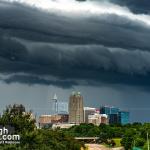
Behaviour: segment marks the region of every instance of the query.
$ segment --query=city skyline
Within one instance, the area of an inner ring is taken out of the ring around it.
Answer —
[[[68,95],[68,101],[65,101],[61,99],[60,98],[56,93],[51,97],[47,97],[50,99],[48,99],[48,103],[46,103],[44,104],[48,106],[45,108],[41,108],[43,107],[38,108],[32,107],[28,105],[30,107],[26,107],[28,111],[31,110],[33,111],[33,115],[34,113],[37,117],[43,114],[46,115],[50,115],[60,113],[60,114],[63,113],[69,113],[68,108],[69,99],[70,95]],[[102,106],[109,107],[109,108],[113,108],[124,111],[129,111],[133,112],[130,109],[126,108],[119,108],[119,105],[115,104],[117,105],[112,105],[111,103],[107,103],[107,105],[104,101],[104,103],[96,103],[94,106],[93,103],[88,105],[85,102],[84,104],[84,108],[89,107],[91,108],[92,107],[96,109],[98,109]],[[55,109],[55,102],[51,101],[51,98],[55,97],[56,95],[57,96],[57,100],[58,110],[56,113]],[[132,117],[132,113],[130,113],[131,115],[130,114],[131,118],[130,120],[131,124],[133,122],[137,122],[131,119],[133,119]],[[75,91],[70,92],[72,93]],[[5,108],[4,106],[3,111]],[[85,95],[84,95],[85,97],[87,96]],[[15,102],[16,104],[18,103],[16,102]],[[82,94],[81,91],[80,93]],[[68,94],[70,94],[69,92]],[[26,104],[25,106],[27,106]],[[62,105],[64,106],[61,106]]]
[[[0,0],[0,95],[1,99],[0,104],[0,111],[2,112],[6,105],[17,103],[25,105],[29,109],[33,109],[34,113],[39,114],[48,113],[51,106],[49,101],[56,92],[60,101],[68,102],[71,91],[80,91],[84,97],[85,106],[95,107],[98,105],[105,105],[116,106],[122,109],[129,109],[131,116],[131,122],[150,122],[149,114],[150,110],[150,46],[149,42],[150,36],[150,2],[146,0],[143,2],[137,2],[137,0],[132,0],[132,7],[128,0],[121,1],[119,0],[87,0],[83,1],[71,0]]]
[[[81,92],[79,91],[73,91],[70,95],[68,105],[68,110],[66,107],[66,111],[65,111],[61,113],[58,111],[53,112],[55,113],[49,114],[43,114],[39,116],[39,127],[45,127],[52,126],[52,128],[54,128],[58,126],[61,128],[69,128],[74,125],[79,125],[84,123],[87,124],[91,124],[99,126],[99,125],[104,124],[108,125],[117,124],[126,125],[130,123],[130,112],[125,110],[121,110],[120,108],[112,106],[99,106],[99,108],[87,107],[84,106],[84,98]],[[53,95],[55,96],[51,99],[54,100],[54,103],[56,107],[59,103],[58,98],[56,94]],[[58,106],[55,110],[57,110]]]

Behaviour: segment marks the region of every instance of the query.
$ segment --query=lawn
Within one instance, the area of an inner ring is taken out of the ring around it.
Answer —
[[[87,145],[85,149],[83,148],[80,149],[82,150],[88,150],[89,149]]]
[[[121,143],[119,142],[121,142],[121,138],[115,138],[113,139],[116,144],[115,147],[121,147]]]

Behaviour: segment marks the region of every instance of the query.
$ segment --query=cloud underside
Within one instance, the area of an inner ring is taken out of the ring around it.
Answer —
[[[149,42],[150,36],[150,26],[142,21],[122,15],[118,15],[113,13],[91,14],[81,15],[69,14],[62,14],[58,11],[54,12],[49,12],[21,4],[16,3],[0,2],[0,69],[1,75],[0,79],[8,83],[18,82],[21,83],[33,84],[56,85],[65,88],[69,88],[74,85],[78,85],[82,84],[87,85],[118,84],[149,87],[150,85],[150,46]]]
[[[144,13],[149,14],[150,12],[150,4],[149,0],[141,0],[143,1],[139,0],[122,0],[124,1],[118,0],[109,0],[112,2],[118,4],[122,6],[126,6],[132,11],[135,13]]]

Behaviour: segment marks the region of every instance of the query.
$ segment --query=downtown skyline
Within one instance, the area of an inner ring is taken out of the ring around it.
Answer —
[[[17,103],[21,103],[38,114],[47,113],[51,107],[49,101],[56,92],[59,100],[68,102],[71,91],[81,91],[84,98],[84,105],[95,107],[102,105],[116,106],[130,111],[131,117],[131,122],[150,122],[149,114],[150,112],[150,58],[150,46],[149,42],[150,36],[150,2],[147,0],[143,2],[136,2],[139,0],[132,0],[132,5],[126,0],[123,3],[118,0],[89,0],[85,1],[65,0],[0,0],[0,95],[1,99],[0,104],[0,112],[4,109],[6,105]]]

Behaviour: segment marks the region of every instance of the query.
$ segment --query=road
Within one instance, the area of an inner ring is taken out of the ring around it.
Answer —
[[[97,144],[86,144],[87,147],[88,145],[88,150],[109,150],[109,149],[101,145]]]
[[[122,147],[116,148],[108,148],[102,145],[96,144],[86,144],[87,147],[88,145],[88,150],[123,150],[123,148]]]

